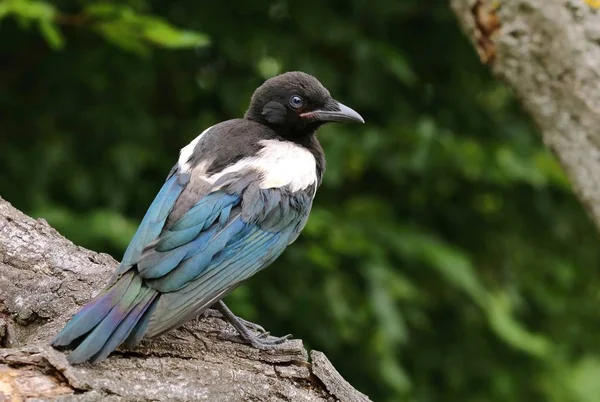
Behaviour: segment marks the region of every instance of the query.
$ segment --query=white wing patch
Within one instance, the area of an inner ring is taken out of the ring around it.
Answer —
[[[179,167],[182,172],[187,173],[191,167],[189,161],[197,144],[203,135],[207,133],[212,127],[212,126],[205,130],[180,151],[180,156],[178,162]]]
[[[249,169],[257,170],[261,173],[263,178],[260,184],[260,188],[265,189],[289,186],[292,191],[296,191],[303,190],[317,182],[316,161],[311,152],[304,148],[291,142],[275,140],[263,140],[259,143],[264,146],[257,155],[243,159],[228,167],[222,171],[207,178],[209,182],[213,183],[225,174],[239,171]]]

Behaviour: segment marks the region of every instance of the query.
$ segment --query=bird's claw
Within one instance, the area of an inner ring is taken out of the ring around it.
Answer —
[[[258,332],[262,335],[263,334],[267,334],[268,336],[268,332],[260,325],[246,320],[242,318],[238,317],[241,323],[249,329]]]
[[[236,334],[236,335],[222,333],[218,335],[219,339],[245,344],[248,344],[257,349],[262,350],[270,350],[278,348],[282,344],[293,336],[290,334],[284,336],[271,339],[265,339],[268,335],[266,336],[263,334],[246,338]]]
[[[268,342],[276,345],[285,343],[288,340],[292,338],[292,334],[288,334],[286,335],[281,337],[277,337],[271,340],[265,340],[265,342]]]
[[[238,335],[220,334],[218,338],[248,344],[258,349],[265,350],[276,348],[292,337],[291,333],[282,337],[271,337],[269,332],[268,332],[261,326],[250,322],[235,316],[227,306],[220,300],[216,305],[217,309],[224,316],[222,317],[237,330]],[[259,334],[252,333],[251,329],[255,329]]]

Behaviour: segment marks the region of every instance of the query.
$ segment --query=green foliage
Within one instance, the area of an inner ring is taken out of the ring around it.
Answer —
[[[207,35],[200,33],[178,29],[162,18],[137,12],[131,5],[109,2],[95,2],[87,4],[79,14],[73,15],[59,13],[54,5],[46,1],[23,0],[3,0],[0,4],[0,20],[8,16],[13,16],[25,27],[31,23],[37,23],[41,34],[52,48],[59,49],[63,47],[64,39],[57,25],[61,23],[69,25],[74,25],[94,30],[111,43],[125,50],[137,53],[146,54],[150,50],[149,44],[172,49],[208,46],[209,40]]]
[[[206,46],[209,42],[207,35],[189,31],[179,30],[160,18],[139,14],[130,6],[106,2],[90,3],[84,10],[84,15],[101,22],[94,23],[94,29],[114,44],[126,50],[142,53],[148,52],[147,43],[173,49],[200,46]]]
[[[42,1],[18,0],[4,0],[0,5],[0,20],[8,16],[14,16],[18,20],[22,27],[26,27],[33,23],[37,23],[40,31],[49,44],[55,49],[60,49],[63,45],[63,39],[54,22],[57,16],[57,12],[55,8],[52,4]]]
[[[508,89],[489,76],[443,3],[383,0],[317,1],[148,2],[144,0],[119,2],[1,0],[0,51],[5,62],[0,74],[0,134],[0,194],[26,212],[46,219],[76,243],[120,257],[138,222],[185,144],[211,123],[242,115],[252,91],[266,78],[286,70],[301,70],[314,74],[342,101],[358,110],[368,122],[362,126],[327,126],[319,133],[328,158],[328,169],[304,234],[277,262],[227,298],[239,315],[259,322],[276,334],[292,333],[327,354],[350,382],[378,401],[508,401],[592,402],[597,399],[600,368],[598,266],[600,255],[596,232],[577,202],[556,160],[544,147]]]

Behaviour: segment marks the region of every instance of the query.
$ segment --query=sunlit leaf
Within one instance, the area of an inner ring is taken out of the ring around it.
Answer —
[[[43,20],[39,22],[40,30],[47,41],[54,49],[61,49],[64,44],[64,40],[58,28],[53,23],[48,20]]]
[[[514,347],[541,358],[545,358],[549,357],[552,350],[552,346],[549,340],[539,334],[535,334],[528,331],[519,323],[515,319],[511,313],[510,303],[505,295],[497,294],[489,297],[488,302],[489,309],[487,311],[491,326],[496,333],[506,342],[510,344]]]
[[[95,27],[109,40],[123,49],[143,54],[148,52],[147,44],[151,44],[174,49],[207,46],[210,42],[208,36],[204,34],[177,28],[161,18],[139,13],[129,6],[115,3],[100,2],[89,4],[85,10],[87,14],[102,19]]]

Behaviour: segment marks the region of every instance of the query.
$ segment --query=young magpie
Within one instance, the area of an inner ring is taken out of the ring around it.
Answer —
[[[78,311],[53,341],[53,345],[75,347],[68,359],[71,363],[100,362],[121,344],[131,349],[145,337],[155,337],[178,327],[214,305],[235,328],[243,340],[260,349],[272,348],[285,341],[287,337],[270,340],[264,335],[256,335],[247,329],[261,327],[236,317],[221,300],[242,282],[270,264],[296,239],[305,225],[325,168],[324,154],[315,134],[318,128],[328,122],[364,122],[359,113],[336,101],[316,78],[301,72],[288,72],[268,80],[254,92],[244,118],[225,121],[208,128],[181,151],[179,159],[143,219],[106,289]]]

